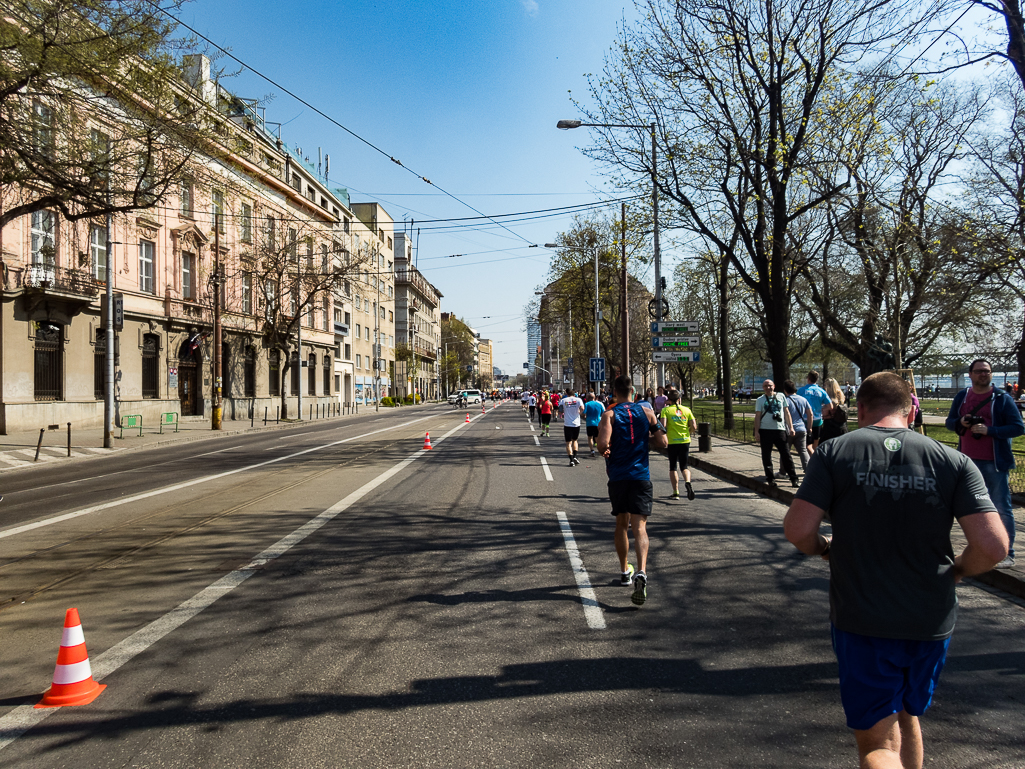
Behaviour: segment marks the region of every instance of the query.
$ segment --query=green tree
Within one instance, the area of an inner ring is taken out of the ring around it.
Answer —
[[[0,226],[38,210],[51,209],[70,221],[154,207],[176,186],[196,151],[215,152],[216,122],[213,95],[194,92],[183,79],[177,57],[191,42],[176,36],[168,16],[146,0],[6,0],[0,19],[0,188],[3,194]],[[174,9],[179,4],[174,0],[163,7]]]

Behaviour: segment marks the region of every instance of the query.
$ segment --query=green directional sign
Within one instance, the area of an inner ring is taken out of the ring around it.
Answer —
[[[700,361],[700,352],[696,350],[689,352],[670,350],[657,350],[652,353],[652,361],[656,363],[688,363]]]
[[[693,334],[699,332],[700,328],[699,322],[695,321],[663,321],[651,323],[651,332],[657,334],[668,336]]]
[[[690,349],[696,349],[700,347],[700,337],[694,336],[656,336],[652,338],[652,344],[653,348]]]

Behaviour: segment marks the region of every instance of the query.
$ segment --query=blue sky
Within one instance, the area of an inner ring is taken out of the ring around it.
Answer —
[[[577,150],[589,142],[585,130],[557,131],[557,119],[576,116],[569,96],[587,100],[586,73],[599,73],[620,21],[634,13],[628,0],[459,0],[274,3],[258,0],[244,4],[222,0],[196,0],[183,8],[179,18],[254,68],[311,103],[338,122],[477,209],[491,215],[582,204],[610,196],[597,167]],[[495,341],[495,364],[507,373],[518,374],[526,357],[523,307],[547,273],[548,251],[524,246],[551,241],[572,222],[568,215],[508,225],[512,233],[490,226],[438,232],[424,222],[419,237],[419,268],[444,294],[443,305]],[[244,97],[267,98],[267,121],[283,122],[282,138],[315,160],[318,146],[331,156],[331,183],[349,188],[353,201],[379,201],[396,221],[475,216],[473,211],[439,192],[247,70],[227,81],[229,89]],[[235,64],[224,58],[218,63],[230,72]]]

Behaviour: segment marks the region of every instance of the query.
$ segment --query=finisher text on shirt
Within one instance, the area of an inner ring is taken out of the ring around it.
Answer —
[[[882,473],[864,472],[855,472],[855,480],[858,485],[865,486],[870,486],[889,489],[912,489],[933,492],[937,490],[936,480],[932,478],[924,478],[919,476],[901,475],[890,475]]]

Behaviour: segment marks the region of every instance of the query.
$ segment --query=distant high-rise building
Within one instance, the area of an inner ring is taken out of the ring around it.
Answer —
[[[526,361],[528,365],[527,370],[528,376],[532,377],[535,373],[535,362],[537,357],[541,351],[541,324],[534,318],[528,318],[527,323],[527,357]]]

